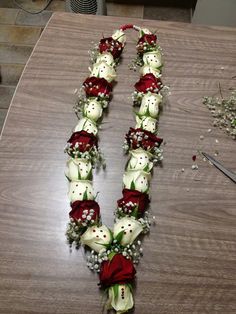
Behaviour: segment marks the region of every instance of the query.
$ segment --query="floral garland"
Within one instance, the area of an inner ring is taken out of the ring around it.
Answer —
[[[157,42],[157,37],[147,29],[142,29],[136,26],[127,24],[115,31],[111,37],[101,39],[99,43],[91,52],[92,66],[90,75],[83,83],[84,92],[80,94],[75,110],[79,120],[66,146],[65,151],[70,157],[67,163],[66,177],[69,181],[69,190],[68,194],[71,206],[70,219],[67,230],[67,237],[70,244],[75,243],[77,247],[82,244],[90,250],[87,263],[88,267],[99,274],[100,286],[108,293],[107,310],[112,308],[119,314],[124,313],[133,308],[134,304],[132,293],[132,287],[136,272],[134,265],[138,263],[142,253],[141,242],[137,237],[148,232],[151,224],[148,211],[150,199],[149,192],[152,168],[158,162],[162,160],[162,150],[159,148],[163,140],[157,136],[159,111],[163,98],[163,86],[161,81],[162,57],[161,50]],[[123,197],[117,201],[116,217],[113,231],[103,224],[101,220],[100,211],[92,185],[92,168],[104,163],[98,144],[98,126],[102,119],[103,110],[108,106],[113,88],[112,83],[116,77],[116,67],[119,62],[126,40],[125,30],[131,28],[139,31],[139,39],[137,45],[137,57],[133,64],[141,66],[140,72],[141,76],[139,80],[135,85],[133,96],[134,105],[139,106],[139,110],[136,113],[136,128],[131,127],[125,136],[124,151],[130,155],[123,178]]]

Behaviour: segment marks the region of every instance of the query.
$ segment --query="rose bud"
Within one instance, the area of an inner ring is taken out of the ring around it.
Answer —
[[[140,148],[135,150],[130,151],[130,155],[131,155],[129,162],[128,160],[127,170],[143,170],[147,172],[150,172],[153,167],[153,163],[149,160],[152,156],[150,153]]]
[[[97,149],[98,143],[98,141],[94,134],[86,132],[87,131],[80,131],[78,132],[74,132],[71,136],[67,143],[65,150],[69,155],[73,157],[77,157],[82,153],[91,151],[93,149]]]
[[[138,212],[139,216],[143,216],[142,215],[147,208],[149,204],[150,200],[149,199],[148,194],[137,191],[138,190],[123,189],[122,194],[123,194],[123,198],[119,199],[117,202],[118,208],[123,210],[122,211],[126,214],[128,214],[134,211],[135,210]],[[131,212],[128,211],[130,210]]]
[[[92,77],[90,77],[86,79],[83,84],[85,91],[85,92],[88,97],[100,97],[98,96],[105,97],[109,97],[112,90],[112,85],[106,79],[102,78]]]
[[[78,132],[83,130],[89,133],[91,133],[95,135],[98,133],[98,129],[95,123],[91,120],[85,117],[86,118],[81,118],[76,126],[74,130],[74,132]]]
[[[75,158],[70,158],[67,162],[67,168],[65,173],[68,179],[72,181],[82,180],[86,180],[90,178],[88,177],[91,177],[92,167],[91,162],[88,160],[84,158],[79,158],[73,159]]]
[[[118,285],[118,295],[115,291],[116,287],[115,289],[114,286],[110,287],[108,291],[108,301],[107,303],[109,308],[113,308],[116,312],[117,313],[125,313],[131,309],[133,308],[134,304],[133,297],[129,286],[127,285]]]
[[[102,61],[106,62],[108,65],[113,66],[115,65],[114,59],[111,53],[109,52],[104,52],[102,53],[97,56],[96,63],[98,63]]]
[[[71,204],[71,206],[72,210],[70,211],[69,216],[73,219],[82,222],[82,223],[88,221],[92,222],[96,222],[99,220],[100,214],[100,208],[97,202],[93,200],[86,200],[82,201],[76,201]]]
[[[137,114],[136,119],[136,124],[135,128],[140,128],[147,131],[154,133],[157,129],[157,120],[151,117],[148,117],[144,116],[140,118]]]
[[[102,104],[98,101],[96,99],[88,98],[88,99],[84,106],[83,111],[83,115],[87,117],[87,118],[96,122],[102,115],[103,111]]]
[[[141,76],[143,76],[149,73],[152,73],[156,78],[157,76],[157,78],[161,76],[160,71],[158,68],[155,68],[149,65],[144,65],[144,66],[140,68],[140,72]]]
[[[93,66],[90,76],[93,77],[103,78],[107,80],[107,81],[111,83],[112,81],[116,79],[116,72],[114,68],[106,63],[105,61],[100,61],[99,63],[95,63]]]
[[[143,54],[143,61],[145,65],[148,65],[154,68],[159,68],[162,64],[162,57],[160,51],[157,50],[155,51],[148,52]]]
[[[147,33],[143,35],[142,34],[142,38],[141,36],[138,41],[138,45],[141,44],[147,43],[149,45],[153,45],[155,44],[157,40],[157,36],[154,34],[150,33],[150,30],[149,33]]]
[[[83,200],[94,200],[95,196],[94,195],[94,191],[92,186],[92,182],[87,180],[80,180],[76,181],[70,182],[69,186],[69,190],[68,195],[70,202],[72,203],[78,200],[82,201]]]
[[[147,193],[149,189],[149,185],[151,178],[151,177],[150,173],[145,172],[141,170],[130,170],[126,172],[125,172],[123,176],[123,180],[124,188],[135,190],[139,191],[143,193]]]
[[[155,77],[152,73],[148,73],[140,78],[140,80],[135,84],[135,88],[137,92],[140,92],[145,93],[149,91],[158,93],[162,87],[162,83],[160,79]]]
[[[120,284],[131,283],[134,279],[136,271],[134,267],[133,263],[131,260],[127,259],[121,254],[116,254],[111,260],[105,261],[102,262],[101,269],[99,276],[100,280],[100,283],[103,288],[109,287],[116,284]]]
[[[126,41],[126,36],[123,30],[119,29],[120,30],[116,30],[112,35],[112,38],[115,40],[119,41],[119,42],[124,44]]]
[[[121,245],[125,246],[133,243],[138,236],[143,230],[142,224],[133,217],[124,217],[122,218],[117,220],[115,224],[114,223],[113,234],[114,238],[122,231],[124,232],[120,243],[121,243]]]
[[[95,226],[89,227],[86,231],[81,237],[81,244],[89,246],[90,248],[98,253],[106,249],[104,245],[106,245],[110,243],[112,239],[111,236],[111,234],[108,228],[104,225],[100,226]]]
[[[160,104],[162,100],[162,96],[160,94],[152,93],[148,92],[150,93],[145,94],[142,99],[141,105],[139,110],[139,114],[141,115],[145,115],[150,116],[153,118],[157,118],[159,111],[159,104]]]
[[[104,38],[100,40],[99,47],[99,49],[100,53],[105,52],[109,52],[113,55],[114,59],[115,59],[119,58],[123,50],[124,46],[124,44],[119,42],[119,41],[112,38],[113,37],[107,37],[109,38]]]
[[[131,128],[126,136],[126,141],[130,149],[134,149],[141,148],[145,150],[149,151],[152,153],[155,148],[160,146],[163,140],[152,133],[148,131],[146,131],[140,128],[137,129]]]

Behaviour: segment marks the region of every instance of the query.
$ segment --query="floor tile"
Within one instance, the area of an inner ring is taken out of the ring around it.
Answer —
[[[143,18],[143,5],[133,5],[114,3],[107,3],[107,15],[112,16],[135,17],[138,18]]]
[[[185,22],[190,22],[190,17],[191,17],[190,13],[190,9],[171,7],[163,7],[149,6],[145,6],[144,9],[144,17],[145,19],[164,20],[174,21]]]
[[[0,83],[3,85],[14,85],[16,86],[19,80],[21,75],[24,68],[24,65],[22,64],[0,64]]]
[[[37,41],[39,37],[42,30],[41,28],[37,27],[28,27],[9,25],[1,25],[0,28],[0,41],[1,43],[5,43],[27,45],[34,45]]]
[[[9,63],[18,64],[25,64],[27,61],[32,51],[33,47],[34,46],[21,46],[5,44],[0,44],[0,64],[11,64]]]
[[[16,20],[16,24],[18,25],[22,25],[39,26],[45,26],[52,14],[52,12],[50,11],[45,11],[39,14],[35,15],[30,14],[20,10],[17,16]]]
[[[19,11],[18,9],[1,8],[0,9],[0,24],[15,24],[15,22],[17,15]],[[1,1],[0,4],[1,6]]]
[[[8,109],[13,95],[15,90],[15,86],[6,86],[0,85],[0,109]]]

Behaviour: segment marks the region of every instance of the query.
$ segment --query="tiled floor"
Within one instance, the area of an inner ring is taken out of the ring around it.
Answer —
[[[13,0],[0,0],[0,132],[2,127],[12,96],[21,74],[34,46],[38,39],[43,28],[49,19],[53,11],[65,11],[65,0],[53,0],[45,12],[33,15],[25,12],[17,7]],[[185,22],[190,22],[190,9],[151,6],[143,5],[141,1],[129,1],[129,4],[118,1],[107,0],[107,14],[111,16],[117,16],[134,17],[150,19],[173,20]],[[45,6],[46,0],[16,0],[26,9],[32,11],[36,11],[41,9]],[[147,2],[143,0],[143,3]]]

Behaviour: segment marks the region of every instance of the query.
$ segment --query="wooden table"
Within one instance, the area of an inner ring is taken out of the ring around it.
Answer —
[[[96,16],[84,16],[62,13],[55,13],[44,31],[27,65],[14,96],[1,141],[0,164],[1,187],[0,192],[0,277],[0,313],[9,314],[33,313],[52,314],[101,314],[101,295],[97,286],[98,278],[86,268],[83,250],[70,252],[64,235],[68,218],[69,206],[67,196],[67,184],[63,174],[67,157],[63,152],[64,145],[77,119],[73,113],[74,90],[79,87],[87,76],[89,60],[87,51],[91,48],[91,41],[98,42],[102,35],[107,36],[121,24],[130,23],[158,30],[160,43],[165,53],[165,70],[163,80],[172,90],[160,122],[160,135],[164,137],[166,142],[163,168],[156,168],[152,184],[152,212],[158,221],[144,241],[144,256],[137,268],[136,314],[174,313],[214,313],[227,314],[236,312],[236,216],[236,196],[235,184],[206,162],[198,158],[198,170],[191,170],[192,157],[199,148],[211,154],[218,150],[218,159],[231,169],[236,170],[236,143],[221,131],[213,128],[211,114],[202,103],[203,96],[217,94],[219,81],[226,96],[229,88],[235,87],[236,61],[236,29],[213,27],[192,26],[188,24]],[[100,191],[99,198],[104,222],[112,227],[115,202],[121,195],[122,172],[126,159],[121,150],[124,134],[133,123],[131,92],[139,74],[128,70],[128,64],[135,55],[134,43],[137,35],[130,30],[122,64],[118,68],[118,82],[114,89],[114,96],[100,133],[101,147],[107,159],[107,170],[99,172],[95,177],[95,190]]]

